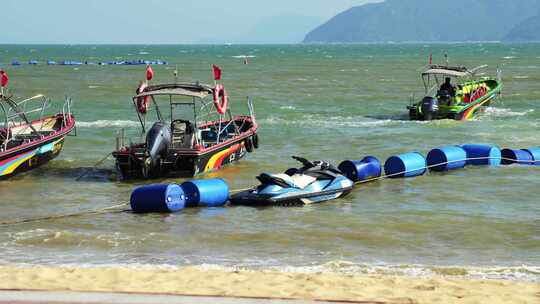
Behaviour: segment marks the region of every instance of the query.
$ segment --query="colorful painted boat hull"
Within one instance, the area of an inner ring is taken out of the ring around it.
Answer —
[[[45,164],[56,157],[61,153],[64,143],[65,137],[75,128],[75,121],[73,117],[70,117],[69,122],[66,126],[55,132],[40,139],[16,146],[6,151],[0,152],[0,179],[6,179],[19,173],[33,169]],[[61,115],[57,115],[55,119],[63,119]],[[49,118],[42,120],[45,121]]]
[[[454,105],[450,105],[440,104],[437,114],[432,117],[432,119],[443,119],[466,120],[473,119],[484,107],[489,106],[501,93],[503,85],[492,79],[470,82],[469,84],[485,84],[489,85],[489,89],[486,94],[471,102],[467,103],[461,101]],[[426,120],[422,112],[422,107],[421,103],[419,103],[409,108],[409,116],[411,120]]]
[[[234,141],[206,153],[196,153],[189,155],[186,151],[176,150],[171,150],[171,158],[167,159],[158,172],[153,172],[152,177],[192,177],[196,175],[212,172],[241,159],[247,154],[245,140]],[[129,152],[123,153],[119,152],[115,152],[116,164],[117,170],[122,179],[137,179],[144,178],[142,173],[143,165],[142,161],[135,155]]]
[[[143,173],[143,156],[145,149],[144,145],[113,152],[113,155],[116,159],[116,168],[121,180],[152,178],[175,177],[190,177],[218,170],[227,165],[238,161],[246,156],[248,152],[248,141],[252,142],[254,137],[256,137],[257,126],[254,124],[250,129],[234,139],[226,141],[222,143],[203,150],[189,149],[176,149],[173,147],[168,149],[167,158],[162,162],[159,170],[150,173],[146,178]]]
[[[3,156],[0,160],[0,179],[4,179],[21,172],[30,170],[45,164],[59,155],[62,150],[64,142],[64,136],[59,139],[55,139],[45,143],[38,147],[32,147],[21,152]]]

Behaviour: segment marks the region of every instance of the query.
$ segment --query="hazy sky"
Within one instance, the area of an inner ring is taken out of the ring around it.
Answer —
[[[291,42],[336,14],[353,6],[360,5],[374,0],[231,0],[220,1],[188,0],[7,0],[0,0],[0,9],[2,16],[0,23],[0,43],[190,43],[223,42]]]

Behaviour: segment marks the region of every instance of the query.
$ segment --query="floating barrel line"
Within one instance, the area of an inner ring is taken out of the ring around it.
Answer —
[[[402,154],[397,156],[390,157],[385,164],[385,174],[382,174],[382,166],[377,158],[369,156],[360,161],[345,161],[339,166],[346,176],[356,184],[363,184],[389,178],[422,176],[427,170],[438,171],[447,171],[462,168],[468,165],[489,165],[494,166],[515,164],[540,166],[540,147],[519,150],[507,149],[500,150],[496,147],[484,145],[466,145],[462,147],[455,146],[443,147],[430,151],[427,161],[419,152]],[[132,192],[130,203],[124,203],[110,207],[68,214],[0,222],[0,226],[26,223],[98,214],[127,212],[123,208],[130,205],[133,212],[137,213],[166,212],[174,212],[191,207],[220,207],[226,205],[230,195],[251,189],[251,188],[231,190],[225,181],[221,179],[206,179],[186,182],[180,185],[175,184],[163,185],[150,185],[137,188]],[[394,166],[402,166],[404,170],[396,171]],[[447,160],[437,162],[441,157]]]
[[[23,219],[19,219],[7,221],[0,222],[0,226],[16,225],[19,224],[37,222],[52,220],[61,219],[72,217],[77,217],[91,215],[118,213],[130,212],[133,210],[125,209],[124,208],[131,205],[128,201],[127,203],[124,203],[108,207],[98,209],[82,211],[77,213],[73,213],[60,215],[54,215],[36,218]],[[251,189],[252,188],[246,188],[244,189],[231,190],[230,193],[232,194],[244,191]]]
[[[61,61],[47,60],[45,64],[50,66],[55,65],[69,66],[92,65],[168,65],[169,62],[162,60],[136,60],[114,61],[103,61],[99,62],[83,61],[65,60]],[[34,60],[30,60],[26,63],[29,65],[40,65],[42,61]],[[17,60],[13,60],[11,63],[12,66],[19,66],[24,65]]]
[[[462,146],[448,146],[430,150],[427,159],[417,152],[407,153],[390,157],[384,165],[385,174],[382,174],[383,167],[377,158],[369,156],[359,161],[344,161],[338,167],[345,175],[357,185],[389,178],[413,177],[425,174],[428,170],[443,172],[463,168],[468,165],[483,165],[494,166],[514,164],[531,165],[540,165],[540,147],[520,150],[505,149],[501,151],[498,147],[486,145],[466,145]],[[179,185],[174,184],[164,185],[150,185],[137,188],[132,192],[130,203],[132,210],[136,213],[167,212],[176,212],[188,207],[220,207],[226,205],[230,194],[226,182],[221,179],[209,179],[189,182]]]
[[[436,164],[426,166],[416,169],[385,175],[380,176],[354,182],[357,184],[362,184],[381,180],[391,178],[404,176],[402,175],[412,173],[422,169],[431,169],[439,167],[442,165],[445,165],[470,161],[496,160],[506,161],[514,163],[517,163],[525,165],[531,165],[531,162],[538,166],[540,165],[540,160],[535,161],[531,161],[517,160],[511,158],[497,157],[496,158],[492,157],[480,157],[476,158],[467,158],[459,160],[454,160]]]
[[[464,168],[467,165],[485,165],[494,166],[515,164],[526,165],[535,165],[540,166],[540,147],[519,150],[507,149],[500,150],[498,147],[486,145],[466,145],[462,146],[449,146],[437,148],[430,151],[426,160],[419,152],[407,153],[390,157],[384,165],[385,175],[379,174],[383,169],[377,170],[366,168],[366,163],[371,163],[372,167],[380,167],[380,164],[376,158],[368,157],[361,161],[345,161],[340,165],[340,169],[344,172],[346,176],[355,182],[355,184],[360,184],[375,181],[387,178],[412,177],[423,175],[428,170],[441,172]],[[356,168],[345,165],[348,162],[356,163]],[[358,178],[363,175],[368,178]]]

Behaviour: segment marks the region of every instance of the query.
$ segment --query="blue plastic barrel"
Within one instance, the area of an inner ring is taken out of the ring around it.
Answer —
[[[202,206],[211,207],[216,207],[225,205],[229,198],[229,187],[223,179],[207,179],[203,180],[197,180],[185,182],[181,186],[186,196],[186,207],[192,207]]]
[[[422,175],[426,172],[426,168],[427,166],[425,158],[421,154],[417,152],[411,152],[413,153],[408,153],[390,157],[386,162],[384,167],[386,175],[390,178],[411,177]]]
[[[139,187],[132,192],[130,202],[132,210],[136,213],[170,212],[175,212],[185,208],[186,206],[186,198],[183,190],[178,184],[170,184],[166,185],[151,185]]]
[[[501,157],[503,158],[501,162],[504,165],[517,164],[515,163],[522,165],[529,165],[533,163],[533,155],[529,152],[525,150],[506,149],[502,149],[504,150],[501,150]]]
[[[501,151],[499,147],[488,145],[468,144],[461,147],[466,151],[468,160],[467,161],[467,165],[484,165],[497,166],[501,164]]]
[[[540,147],[532,147],[534,148],[523,149],[532,155],[532,161],[531,163],[537,166],[540,166]]]
[[[338,166],[339,170],[343,172],[348,178],[354,182],[364,181],[369,179],[376,178],[381,176],[382,170],[380,161],[376,157],[368,156],[361,160],[347,160],[343,162]]]
[[[466,164],[467,154],[465,150],[460,147],[456,146],[446,146],[431,150],[427,156],[427,163],[431,170],[440,172],[445,171],[464,168]]]

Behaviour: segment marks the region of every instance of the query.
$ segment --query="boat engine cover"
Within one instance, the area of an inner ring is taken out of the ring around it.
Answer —
[[[424,97],[421,103],[421,110],[424,117],[424,118],[429,117],[433,117],[433,114],[437,113],[439,110],[439,103],[437,99],[433,97],[427,96],[425,97]]]
[[[151,160],[154,165],[160,156],[165,156],[167,152],[168,148],[171,143],[171,131],[169,126],[163,122],[156,122],[152,127],[147,133],[146,138],[146,143],[147,151]]]

